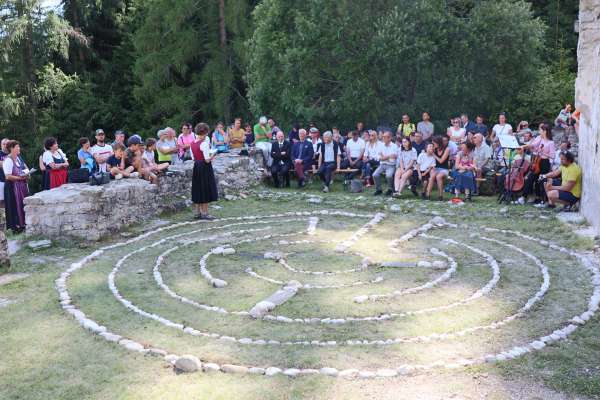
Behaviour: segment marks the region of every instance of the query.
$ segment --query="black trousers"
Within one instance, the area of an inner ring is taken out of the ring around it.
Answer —
[[[274,162],[271,168],[271,172],[274,184],[276,187],[280,187],[280,177],[283,177],[286,186],[288,187],[290,186],[289,169],[289,165],[285,163],[282,164]]]
[[[363,163],[362,159],[352,158],[349,160],[344,160],[341,165],[342,170],[343,169],[358,169],[358,171],[349,173],[346,174],[346,180],[350,180],[354,179],[356,175],[360,174],[363,167]],[[356,161],[354,165],[352,167],[350,164],[350,160],[354,162],[355,161]]]
[[[529,172],[525,179],[523,193],[524,197],[534,193],[538,199],[545,199],[545,190],[543,184],[539,180],[539,175],[549,173],[551,170],[551,164],[549,159],[542,159],[540,163],[540,174],[536,174]]]
[[[336,163],[334,162],[325,162],[324,161],[318,170],[318,173],[321,179],[326,186],[329,186],[331,182],[332,178],[333,171],[336,169]]]

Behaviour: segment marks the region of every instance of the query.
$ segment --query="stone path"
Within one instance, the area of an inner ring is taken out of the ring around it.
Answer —
[[[13,282],[27,278],[27,277],[31,275],[27,273],[10,273],[8,274],[0,275],[0,286],[8,285],[9,284]]]
[[[591,282],[592,292],[587,302],[587,308],[566,320],[555,321],[542,336],[525,337],[499,349],[494,348],[487,354],[476,353],[460,357],[444,357],[429,364],[416,364],[390,365],[384,368],[359,370],[348,364],[344,370],[326,366],[315,369],[291,365],[286,367],[227,364],[220,365],[192,355],[179,356],[168,351],[135,341],[112,332],[89,317],[72,302],[67,285],[70,275],[115,249],[136,243],[157,233],[198,223],[188,222],[166,226],[120,243],[102,248],[73,264],[55,281],[62,308],[70,314],[86,329],[131,351],[160,356],[180,369],[214,371],[235,374],[249,373],[270,376],[282,374],[291,377],[316,374],[353,379],[391,378],[401,375],[420,373],[440,369],[450,370],[467,366],[514,359],[565,339],[594,316],[600,305],[600,273],[597,262],[587,256],[538,238],[515,231],[501,230],[470,225],[458,226],[446,223],[442,218],[438,217],[391,240],[386,245],[391,252],[401,252],[400,246],[417,237],[435,240],[443,246],[463,247],[486,261],[492,272],[490,280],[468,298],[444,305],[409,312],[375,315],[371,317],[329,316],[293,319],[288,317],[267,315],[278,305],[298,295],[299,284],[293,282],[258,304],[249,312],[229,312],[219,307],[197,304],[171,291],[162,280],[158,267],[166,255],[187,244],[200,241],[227,243],[226,237],[235,233],[227,228],[242,225],[273,223],[266,230],[274,229],[288,217],[310,217],[308,230],[292,235],[313,234],[317,223],[315,216],[340,215],[352,218],[370,218],[369,222],[362,226],[348,239],[337,244],[336,250],[345,252],[362,237],[374,229],[385,216],[384,214],[365,215],[335,211],[322,211],[288,213],[266,216],[249,216],[220,219],[202,229],[171,235],[158,235],[161,239],[129,252],[118,259],[108,277],[108,286],[115,298],[128,310],[180,332],[213,340],[251,346],[371,346],[394,345],[458,339],[475,332],[496,330],[509,323],[526,316],[538,301],[542,300],[551,285],[548,267],[528,250],[515,245],[497,240],[487,236],[494,233],[512,237],[517,237],[546,250],[558,252],[575,259],[574,266],[586,270]],[[482,248],[502,248],[530,259],[538,267],[541,278],[541,286],[515,313],[482,325],[472,325],[460,330],[406,337],[380,337],[375,340],[359,337],[343,341],[294,339],[279,342],[271,337],[252,338],[249,332],[243,332],[249,336],[238,338],[219,333],[199,330],[145,310],[128,299],[120,292],[115,279],[121,268],[138,254],[174,241],[180,244],[162,253],[157,259],[154,271],[156,282],[172,297],[207,311],[214,311],[225,315],[250,316],[268,321],[333,324],[356,323],[379,323],[397,317],[419,315],[435,312],[444,312],[452,308],[461,307],[489,295],[500,279],[500,268],[494,257]],[[453,258],[438,249],[431,249],[434,254],[445,258],[448,270],[434,280],[414,289],[416,291],[430,289],[455,275],[457,264]],[[457,230],[469,233],[476,244],[435,236],[428,232],[434,230]],[[207,255],[201,261],[202,273],[212,286],[219,287],[206,267]],[[235,252],[231,247],[221,246],[212,250],[209,254],[222,255]],[[365,300],[399,297],[402,293],[367,295]],[[211,230],[221,230],[219,235],[190,239],[185,238]],[[258,239],[270,241],[282,235],[272,234]],[[254,242],[255,238],[242,240],[236,244]],[[284,259],[279,255],[273,259]]]

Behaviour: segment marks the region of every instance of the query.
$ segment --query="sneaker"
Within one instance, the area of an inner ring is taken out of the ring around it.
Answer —
[[[421,199],[426,200],[427,198],[426,193],[424,192],[422,193],[421,194]]]
[[[414,196],[417,197],[418,197],[418,193],[416,189],[417,188],[411,187],[411,191]]]
[[[325,185],[326,186],[324,186],[322,191],[325,193],[328,193],[329,191],[329,187]]]
[[[130,178],[139,178],[139,173],[137,172],[133,172],[130,174]]]
[[[115,176],[115,180],[119,180],[123,179],[123,175],[122,174],[118,174],[116,175]]]
[[[521,197],[518,198],[517,203],[517,204],[524,205],[526,203],[525,198],[521,196]]]
[[[374,193],[375,196],[381,195],[383,192],[380,190],[376,190]]]
[[[393,197],[395,198],[399,198],[401,195],[401,193],[396,191],[395,190],[392,194]]]
[[[389,189],[385,192],[385,194],[386,196],[390,196],[394,193],[393,190]]]
[[[536,204],[535,203],[534,207],[539,208],[545,208],[546,206],[547,205],[543,202],[540,202]]]
[[[217,219],[214,216],[207,214],[203,216],[203,219],[208,220],[212,220]]]

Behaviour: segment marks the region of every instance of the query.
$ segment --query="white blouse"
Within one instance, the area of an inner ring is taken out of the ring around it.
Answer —
[[[58,149],[54,154],[51,150],[47,150],[43,153],[42,160],[45,165],[49,165],[54,162],[54,155],[58,156],[56,157],[58,158],[62,157],[65,162],[69,160],[68,159],[61,149]]]
[[[13,171],[14,162],[12,158],[8,155],[3,161],[3,166],[2,166],[5,176],[12,175],[13,175],[12,171]],[[21,165],[22,161],[19,157],[17,160],[17,165],[21,167],[26,168],[26,166],[25,165]]]

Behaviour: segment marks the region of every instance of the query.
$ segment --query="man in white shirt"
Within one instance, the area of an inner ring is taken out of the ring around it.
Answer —
[[[491,168],[492,150],[490,146],[485,142],[484,137],[481,133],[478,133],[473,136],[473,143],[475,144],[475,148],[473,151],[473,156],[476,169],[476,178],[483,178],[486,174]],[[480,182],[476,180],[477,188],[477,194],[479,190]]]
[[[340,169],[341,158],[340,153],[339,145],[332,140],[332,134],[330,131],[326,131],[323,136],[323,142],[318,145],[318,151],[319,155],[318,164],[318,173],[323,183],[323,192],[329,192],[331,183],[333,178],[333,174],[336,169]]]
[[[391,141],[392,135],[389,131],[383,132],[383,142],[380,146],[379,151],[379,156],[380,164],[373,174],[373,178],[375,182],[376,188],[374,195],[382,195],[382,186],[381,175],[384,174],[388,185],[388,189],[385,194],[389,196],[393,194],[394,188],[394,177],[396,166],[396,161],[398,150],[398,146]]]
[[[343,168],[354,169],[361,171],[363,164],[362,160],[365,152],[366,145],[363,139],[359,137],[359,132],[355,130],[351,132],[351,138],[347,141],[346,146],[346,154],[347,158],[344,162]],[[352,172],[347,174],[346,179],[351,180],[360,172]]]
[[[111,145],[105,143],[105,132],[101,129],[97,129],[95,133],[96,143],[91,149],[91,153],[98,167],[98,172],[107,172],[107,166],[106,162],[109,157],[113,154],[113,150]]]

